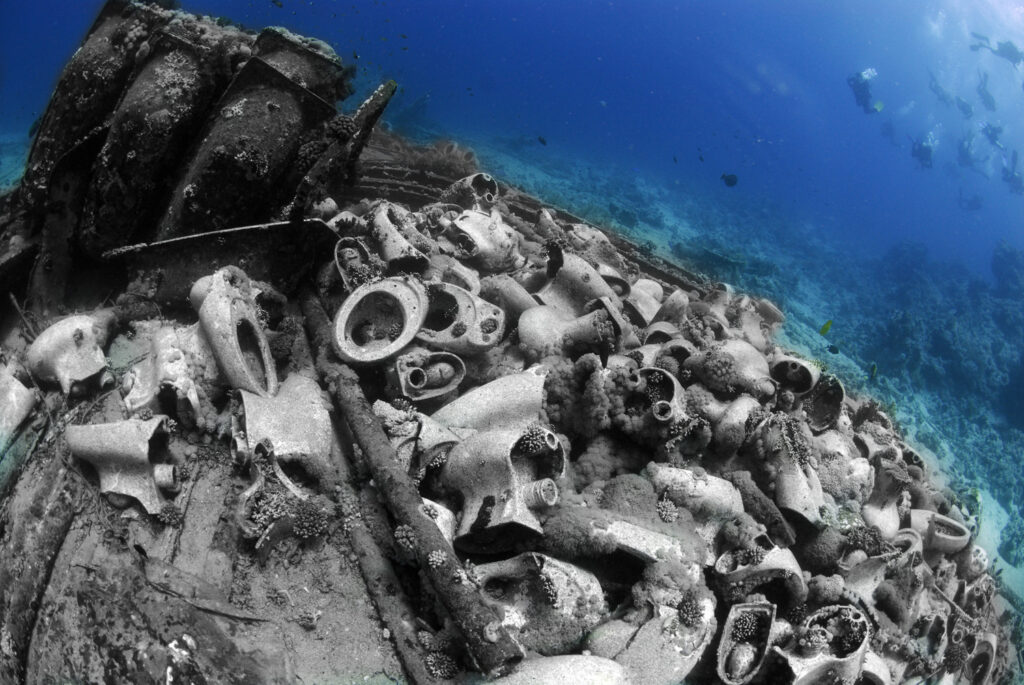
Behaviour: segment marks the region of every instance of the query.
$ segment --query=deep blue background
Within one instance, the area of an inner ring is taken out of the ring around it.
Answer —
[[[446,134],[522,138],[525,160],[572,155],[588,164],[614,167],[678,187],[680,193],[712,194],[723,202],[769,202],[782,208],[783,219],[810,225],[856,254],[877,255],[896,241],[926,241],[934,258],[961,260],[977,274],[987,276],[991,248],[1000,237],[1024,248],[1024,197],[1012,196],[998,179],[1003,155],[978,136],[977,155],[989,155],[989,178],[955,167],[957,138],[986,120],[1004,124],[1007,147],[1024,149],[1024,72],[984,51],[969,51],[969,30],[1024,45],[1024,10],[1019,3],[970,1],[711,2],[459,1],[395,0],[384,2],[298,1],[191,0],[184,9],[229,17],[253,28],[275,23],[329,41],[348,62],[357,51],[362,93],[388,76],[404,86],[392,113],[426,94],[429,115]],[[0,131],[25,130],[43,108],[59,70],[85,32],[100,2],[0,2]],[[845,77],[868,66],[878,70],[872,94],[886,104],[882,114],[866,115],[855,106]],[[975,105],[975,117],[966,121],[955,109],[943,107],[927,89],[929,68],[945,87]],[[920,171],[910,157],[907,136],[922,137],[931,131],[939,140],[934,169]],[[995,115],[984,111],[975,93],[978,68],[990,72],[989,88],[1000,105]],[[970,214],[957,209],[958,192],[981,195],[985,208]],[[901,148],[880,136],[881,123],[891,119]],[[740,185],[729,191],[717,179],[723,171],[739,174]]]

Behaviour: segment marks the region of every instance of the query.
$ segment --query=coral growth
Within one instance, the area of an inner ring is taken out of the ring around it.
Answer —
[[[643,516],[653,514],[657,511],[658,501],[651,482],[642,476],[635,474],[625,474],[616,477],[607,482],[604,487],[601,504],[603,508],[622,513]]]
[[[179,507],[172,503],[168,503],[163,506],[156,516],[160,522],[167,526],[175,528],[180,527],[184,522],[184,514]]]
[[[545,520],[543,547],[548,553],[559,558],[568,559],[595,558],[612,553],[617,549],[615,543],[607,538],[589,534],[589,519],[577,507],[571,506],[556,507]]]
[[[328,508],[316,499],[301,500],[294,508],[293,515],[293,529],[296,536],[302,539],[309,540],[323,535],[327,530],[330,519],[330,514]]]
[[[588,444],[573,466],[576,487],[581,490],[593,483],[606,481],[614,476],[639,471],[647,461],[647,456],[633,444],[608,433],[598,433]]]
[[[643,572],[641,580],[634,585],[631,592],[633,605],[638,608],[664,606],[680,608],[681,617],[685,612],[690,621],[682,620],[685,625],[691,625],[697,621],[699,617],[701,599],[708,591],[694,576],[692,568],[677,562],[662,561],[648,565]],[[690,609],[686,610],[686,603],[690,604]]]
[[[835,570],[841,552],[847,542],[843,534],[834,526],[829,526],[800,543],[799,555],[803,567],[813,573],[827,574]]]
[[[879,611],[885,614],[898,626],[905,626],[909,617],[909,610],[905,597],[892,581],[886,580],[877,586],[873,594],[873,598]]]
[[[600,359],[596,354],[585,354],[574,362],[558,360],[545,377],[545,390],[544,409],[549,421],[560,430],[572,436],[585,435],[594,435],[611,426],[611,402],[608,396],[606,375]]]
[[[762,638],[764,628],[760,619],[759,615],[752,612],[745,612],[737,617],[733,624],[733,630],[732,637],[739,642],[755,642]]]

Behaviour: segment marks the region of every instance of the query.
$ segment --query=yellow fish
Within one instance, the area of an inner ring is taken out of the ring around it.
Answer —
[[[822,326],[819,331],[820,335],[825,336],[829,331],[833,323],[832,319],[828,319]]]
[[[873,106],[873,107],[875,111],[880,113],[884,108],[884,103],[881,101],[876,101]]]

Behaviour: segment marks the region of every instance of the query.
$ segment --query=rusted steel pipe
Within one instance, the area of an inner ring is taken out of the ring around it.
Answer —
[[[374,513],[359,510],[359,499],[355,464],[350,464],[336,441],[330,452],[330,459],[340,475],[337,490],[344,520],[344,529],[357,561],[363,579],[381,620],[390,630],[396,651],[411,683],[427,683],[434,680],[427,666],[426,651],[419,642],[417,625],[410,600],[404,590],[391,562],[381,550],[370,531],[370,525],[387,526],[388,522],[374,520]],[[307,339],[303,336],[292,359],[298,358],[302,367],[314,363]],[[349,432],[339,423],[334,429],[342,434],[337,439],[351,440]]]
[[[374,414],[354,371],[336,359],[331,346],[331,324],[322,306],[310,292],[303,294],[301,303],[307,330],[317,358],[317,367],[335,402],[350,428],[356,443],[360,446],[377,487],[397,525],[410,527],[415,539],[414,552],[421,569],[429,579],[438,597],[464,636],[469,652],[481,672],[493,676],[506,673],[525,656],[523,650],[502,625],[500,617],[484,602],[476,587],[467,579],[461,563],[435,523],[424,512],[422,498],[403,469],[378,417]]]

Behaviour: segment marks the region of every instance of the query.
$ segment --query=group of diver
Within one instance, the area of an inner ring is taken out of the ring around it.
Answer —
[[[1001,139],[1004,126],[983,120],[967,130],[957,143],[957,166],[990,178],[982,166],[994,153],[1002,158],[1001,179],[1012,193],[1024,196],[1024,177],[1018,167],[1018,153],[1014,149],[1007,158],[1006,148]],[[871,97],[871,81],[877,77],[877,71],[871,67],[847,77],[847,83],[853,92],[856,104],[867,114],[882,112],[883,104]],[[997,57],[1007,60],[1016,70],[1024,61],[1024,54],[1011,40],[999,41],[994,47],[988,37],[975,33],[971,33],[976,42],[969,46],[971,51],[988,50]],[[929,89],[942,105],[956,108],[965,120],[974,117],[974,107],[968,100],[947,90],[929,69]],[[933,130],[921,138],[910,137],[910,153],[921,169],[932,168],[938,140]],[[989,112],[994,113],[999,106],[988,88],[989,74],[979,69],[975,92],[981,105]],[[961,192],[958,203],[966,212],[982,208],[980,197],[976,195],[965,198]],[[881,134],[895,145],[899,146],[891,119],[882,125]],[[986,139],[991,152],[983,157],[976,153],[975,143],[978,132]]]

